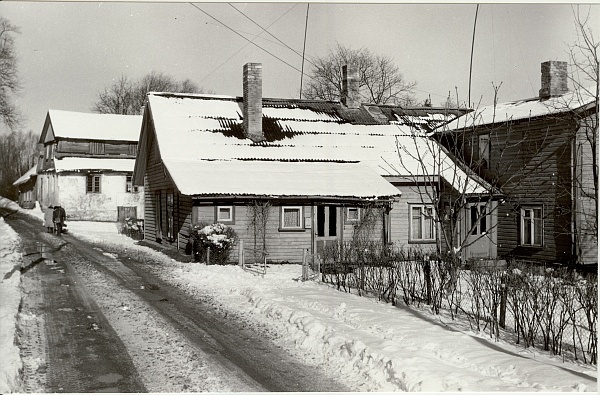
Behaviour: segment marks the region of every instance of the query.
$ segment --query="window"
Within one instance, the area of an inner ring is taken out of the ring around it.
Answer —
[[[161,195],[161,191],[155,191],[155,206],[154,204],[155,211],[155,225],[156,241],[160,243],[162,240],[162,208],[161,206],[162,202]]]
[[[480,134],[478,144],[479,142],[479,158],[483,166],[488,167],[490,162],[490,139],[488,134],[484,134],[486,135],[481,135]]]
[[[87,177],[87,185],[86,192],[89,193],[100,193],[100,187],[101,175],[99,174],[88,174]]]
[[[425,205],[409,205],[410,215],[410,241],[415,242],[430,242],[435,240],[435,229],[433,207]]]
[[[346,207],[345,210],[345,221],[348,223],[352,223],[359,222],[360,220],[360,209],[357,207]]]
[[[534,206],[532,207],[525,207],[521,208],[521,245],[526,246],[543,246],[543,211],[541,206]]]
[[[302,216],[302,206],[281,206],[280,230],[294,230],[303,229]]]
[[[138,187],[133,185],[133,182],[132,175],[126,175],[126,192],[129,193],[134,193],[138,192]]]
[[[166,201],[167,223],[167,238],[170,240],[174,240],[174,216],[175,218],[174,211],[174,196],[172,192],[168,192],[166,196]]]
[[[50,160],[53,159],[54,153],[53,145],[52,143],[45,145],[46,151],[46,160]]]
[[[470,223],[469,223],[472,235],[480,235],[484,234],[487,230],[487,223],[486,204],[473,204],[470,208]]]
[[[317,237],[333,237],[337,236],[337,229],[338,225],[337,220],[337,207],[328,205],[320,205],[316,207],[317,209]]]
[[[216,206],[215,209],[215,222],[217,222],[225,224],[234,224],[234,207],[232,206]]]

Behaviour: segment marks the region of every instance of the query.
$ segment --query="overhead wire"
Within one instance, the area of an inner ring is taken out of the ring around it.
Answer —
[[[292,65],[271,52],[252,41],[247,38],[230,27],[216,18],[193,3],[188,3],[212,19],[216,21],[233,32],[258,48],[262,50],[288,66],[301,73],[301,70]]]
[[[315,79],[310,75],[305,73],[299,69],[267,50],[241,34],[226,24],[222,22],[195,4],[191,2],[189,4],[209,17],[228,29],[248,42],[245,46],[251,44],[262,50],[288,66],[301,73],[301,76],[305,76],[313,80]],[[298,55],[298,52],[273,35],[245,14],[230,4],[236,10],[241,13],[266,32],[291,50]],[[413,88],[415,90],[437,96],[445,98],[448,96]],[[245,47],[244,46],[209,74],[210,75],[213,73]],[[365,99],[369,100],[370,98],[359,91],[359,95]],[[295,5],[282,15],[279,19],[293,9]],[[307,59],[313,66],[317,66],[313,62]],[[207,75],[201,82],[207,78]],[[267,27],[268,28],[276,21]]]
[[[218,70],[236,55],[249,45],[251,44],[249,43],[245,43],[244,45],[224,61],[201,80],[200,79],[200,83],[201,83]],[[296,3],[291,7],[284,13],[274,21],[266,28],[268,28],[275,24],[277,22],[284,16],[290,12],[293,8],[295,8],[298,4]],[[252,41],[260,36],[261,32],[252,39]]]

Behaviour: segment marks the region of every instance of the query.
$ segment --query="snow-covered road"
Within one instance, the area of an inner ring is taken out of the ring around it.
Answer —
[[[501,341],[496,342],[485,335],[471,332],[464,323],[447,320],[423,310],[393,306],[368,298],[341,292],[321,283],[300,281],[301,269],[300,265],[271,265],[264,277],[253,275],[236,266],[207,266],[202,264],[178,262],[146,247],[135,245],[134,240],[115,234],[110,225],[102,231],[100,226],[73,222],[71,228],[74,234],[92,241],[101,242],[107,249],[116,253],[133,249],[148,256],[150,260],[161,263],[147,266],[163,279],[179,286],[191,294],[216,300],[217,308],[227,311],[231,317],[257,325],[270,327],[273,340],[307,362],[337,372],[338,379],[358,391],[597,391],[597,372],[595,368],[570,362],[563,362],[561,358]]]

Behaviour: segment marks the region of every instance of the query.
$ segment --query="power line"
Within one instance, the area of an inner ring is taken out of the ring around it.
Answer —
[[[192,3],[188,3],[208,16],[233,32],[247,41],[275,58],[285,64],[297,71],[303,72],[297,68],[264,48],[250,40],[230,27],[208,13],[194,4]]]
[[[242,11],[237,8],[232,4],[228,3],[234,9],[245,17],[272,37],[287,48],[289,49],[299,56],[304,58],[304,55],[300,53],[281,40],[266,29],[263,27]],[[315,66],[317,65],[312,64]],[[310,2],[308,5],[309,6]]]
[[[304,39],[302,57],[302,71],[301,76],[300,87],[299,98],[302,99],[303,78],[304,72],[303,74],[304,66],[305,54],[306,40],[307,32],[308,20],[310,3],[307,3],[307,8],[305,24]]]
[[[200,83],[201,83],[218,70],[236,55],[249,45],[250,45],[250,43],[246,43],[239,49],[213,70],[201,80],[200,79]],[[267,28],[271,27],[271,26],[277,22],[284,16],[289,13],[292,9],[296,7],[298,4],[296,3],[278,18],[270,24]],[[252,39],[252,41],[258,38],[262,32],[258,35],[254,35],[256,36]]]
[[[472,41],[471,53],[470,62],[469,81],[468,94],[468,106],[471,106],[471,88],[472,76],[473,56],[474,48],[475,36],[477,19],[479,7],[479,4],[477,4],[475,15],[473,30]]]

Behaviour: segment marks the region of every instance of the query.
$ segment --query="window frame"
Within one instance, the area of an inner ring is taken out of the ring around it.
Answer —
[[[101,185],[101,181],[102,179],[101,174],[90,173],[86,175],[86,194],[97,194],[101,193],[102,190]],[[94,179],[96,179],[97,177],[97,190],[95,190],[94,185]],[[92,179],[91,184],[91,190],[90,187],[90,178]]]
[[[357,206],[347,206],[349,207],[344,207],[344,220],[346,224],[355,224],[360,222],[361,218],[361,208]],[[349,214],[351,210],[356,210],[356,218],[351,218]]]
[[[526,205],[520,207],[519,214],[520,212],[519,229],[519,247],[540,248],[544,247],[544,209],[543,205]],[[525,243],[525,233],[526,218],[530,218],[529,220],[531,224],[529,237],[531,241],[529,244]],[[536,220],[540,227],[540,243],[535,243],[536,229]],[[538,219],[535,216],[535,210],[539,210],[540,215]],[[525,217],[526,212],[531,212],[531,217]]]
[[[167,232],[167,239],[172,242],[175,238],[175,196],[172,190],[166,192],[165,202],[167,225],[166,234]]]
[[[133,185],[133,175],[131,174],[129,174],[125,176],[126,185],[125,189],[126,193],[135,193],[139,192],[138,186]]]
[[[490,163],[490,153],[491,149],[490,142],[490,133],[485,133],[487,134],[482,134],[478,135],[478,151],[479,159],[480,163],[486,167],[489,167]],[[481,144],[483,139],[485,141],[485,145]]]
[[[409,243],[435,243],[437,240],[437,231],[434,206],[430,204],[425,204],[421,203],[415,204],[409,204],[408,205],[409,211],[408,219],[409,223]],[[421,228],[424,229],[424,222],[426,217],[424,214],[424,209],[431,209],[431,226],[433,237],[431,238],[423,238],[425,237],[417,238],[415,236],[415,231],[413,228],[413,208],[420,208],[421,210],[420,216]]]
[[[473,203],[469,205],[469,220],[467,223],[469,226],[469,236],[481,236],[487,234],[489,230],[488,218],[490,217],[490,213],[488,211],[488,203]],[[476,218],[473,217],[473,212],[475,208]],[[481,214],[483,209],[483,215]]]
[[[304,206],[298,205],[287,205],[285,206],[281,206],[279,211],[280,213],[280,218],[279,231],[304,231]],[[285,226],[284,222],[285,210],[298,210],[298,214],[299,226]]]
[[[235,224],[235,206],[233,205],[216,205],[215,207],[214,220],[215,223],[220,223],[224,224],[231,225]],[[228,219],[221,219],[219,215],[220,211],[220,209],[229,209],[230,211],[230,218]]]

